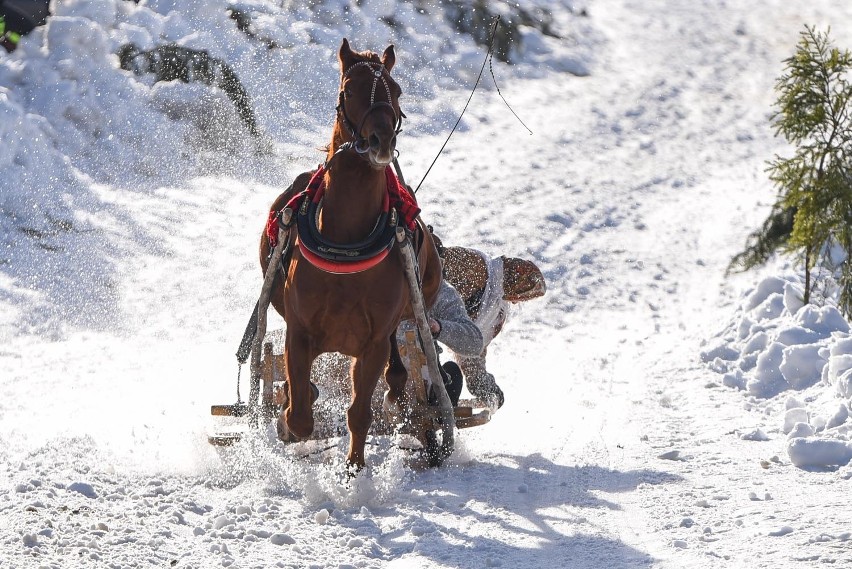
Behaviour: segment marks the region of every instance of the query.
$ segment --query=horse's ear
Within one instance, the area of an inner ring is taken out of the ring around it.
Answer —
[[[354,52],[353,52],[347,39],[343,38],[341,46],[338,54],[341,67],[341,71],[345,72],[354,62],[355,58]]]
[[[390,72],[393,67],[395,63],[396,58],[393,43],[387,47],[382,56],[381,61],[387,71]]]

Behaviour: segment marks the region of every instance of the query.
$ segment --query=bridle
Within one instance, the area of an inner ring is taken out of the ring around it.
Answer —
[[[402,120],[406,115],[400,111],[398,115],[393,106],[391,91],[385,74],[389,75],[383,64],[364,61],[359,61],[344,71],[341,81],[341,88],[336,109],[338,118],[350,133],[354,139],[353,149],[360,154],[366,153],[370,147],[369,141],[360,133],[368,116],[376,110],[386,107],[390,108],[395,120],[394,134],[399,134],[402,129]],[[367,67],[373,75],[373,80],[370,95],[370,105],[356,127],[348,115],[345,107],[346,97],[345,91],[342,87],[343,80],[347,79],[353,70],[362,66]],[[375,97],[379,80],[381,80],[387,97],[387,101],[376,101]]]

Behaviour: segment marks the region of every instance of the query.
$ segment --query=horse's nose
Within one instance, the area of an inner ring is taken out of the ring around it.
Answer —
[[[387,141],[385,148],[383,148],[382,140],[376,133],[372,133],[368,138],[370,149],[374,152],[379,153],[384,150],[391,152],[395,149],[396,138],[396,134],[391,134]]]

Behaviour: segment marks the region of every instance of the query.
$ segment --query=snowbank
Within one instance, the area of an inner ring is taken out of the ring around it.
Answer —
[[[852,424],[849,420],[850,400],[852,396],[852,331],[849,324],[837,308],[829,303],[823,306],[803,303],[803,282],[798,275],[765,277],[753,290],[747,292],[729,324],[707,344],[701,353],[701,358],[715,371],[721,374],[723,385],[741,390],[754,401],[784,399],[784,412],[779,425],[781,432],[789,438],[788,454],[793,464],[802,467],[825,467],[847,464],[852,458]]]

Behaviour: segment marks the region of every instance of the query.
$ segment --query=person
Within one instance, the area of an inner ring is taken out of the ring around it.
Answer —
[[[428,312],[427,317],[433,342],[442,344],[451,350],[456,357],[473,357],[481,353],[484,347],[483,336],[481,331],[468,315],[461,297],[452,285],[445,280],[442,280],[436,301]],[[463,373],[455,361],[448,361],[439,366],[443,381],[453,406],[457,406],[463,385]],[[402,354],[409,345],[411,336],[407,334],[416,330],[416,323],[412,320],[406,320],[401,322],[397,330],[397,342]],[[430,404],[437,404],[437,395],[430,389]],[[410,361],[407,365],[410,369],[412,365]],[[443,351],[438,347],[438,354]]]
[[[486,368],[487,346],[499,333],[509,313],[509,304],[539,297],[545,293],[545,282],[540,270],[531,262],[522,259],[502,257],[494,259],[477,250],[458,247],[445,247],[439,237],[431,232],[442,261],[444,278],[437,299],[428,316],[433,339],[452,350],[453,361],[444,362],[440,367],[452,404],[456,407],[465,380],[472,395],[499,408],[505,403],[505,395],[493,376]],[[402,321],[397,331],[397,342],[410,375],[421,377],[420,370],[414,369],[420,356],[411,353],[403,354],[408,346],[413,346],[416,335],[414,321]],[[275,202],[274,210],[286,203],[306,185],[313,172],[302,172]],[[407,338],[406,333],[414,335]]]
[[[483,349],[477,354],[455,354],[455,360],[464,375],[469,393],[480,399],[493,401],[499,409],[505,403],[505,396],[492,373],[488,372],[486,365],[488,346],[500,332],[510,315],[511,304],[527,301],[545,295],[546,284],[540,269],[533,263],[524,259],[502,256],[493,258],[478,250],[460,247],[445,247],[438,236],[434,236],[440,255],[444,260],[444,279],[459,292],[464,303],[467,314],[480,329],[483,337]]]

